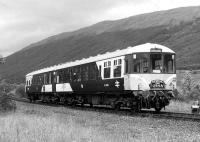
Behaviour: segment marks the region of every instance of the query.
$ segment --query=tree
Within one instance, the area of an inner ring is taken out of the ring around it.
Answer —
[[[185,71],[183,78],[183,83],[182,88],[185,93],[188,92],[189,92],[195,87],[195,83],[192,77],[192,72],[190,71],[186,72]]]

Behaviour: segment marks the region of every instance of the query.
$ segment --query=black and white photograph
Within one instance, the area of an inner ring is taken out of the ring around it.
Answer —
[[[200,0],[56,0],[0,0],[0,130],[0,142],[200,142]]]

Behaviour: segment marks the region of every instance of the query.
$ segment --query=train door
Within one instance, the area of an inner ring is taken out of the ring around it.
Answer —
[[[125,59],[124,64],[124,89],[127,90],[131,90],[130,82],[131,82],[130,78],[131,70],[132,70],[133,58],[137,58],[135,56],[137,55],[133,54],[134,55],[129,54],[131,55],[126,55],[124,61]]]
[[[56,92],[56,85],[59,81],[59,77],[56,71],[55,70],[52,74],[52,92]]]

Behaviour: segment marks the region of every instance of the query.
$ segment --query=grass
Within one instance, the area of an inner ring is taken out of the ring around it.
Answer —
[[[191,101],[189,102],[185,102],[176,100],[172,100],[172,102],[171,100],[169,106],[166,106],[165,111],[172,112],[189,113],[191,113],[191,108],[192,102]]]
[[[40,106],[31,104],[27,105],[23,103],[17,103],[17,111],[4,114],[0,114],[0,141],[7,142],[135,142],[140,141],[144,142],[173,141],[200,141],[200,124],[196,122],[182,121],[176,121],[164,119],[133,117],[114,114],[95,112],[76,110],[68,108],[60,107]]]

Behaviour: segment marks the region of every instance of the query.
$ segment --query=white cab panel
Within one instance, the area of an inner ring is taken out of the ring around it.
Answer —
[[[41,92],[52,92],[52,85],[50,84],[48,85],[43,85],[42,88]]]
[[[173,90],[171,89],[176,88],[176,74],[126,74],[128,75],[124,75],[124,86],[125,90],[148,90],[150,89],[149,84],[150,84],[152,80],[160,80],[164,81],[166,85],[166,89]]]
[[[71,87],[70,83],[64,83],[60,84],[56,84],[56,91],[59,92],[72,92],[73,91]]]

